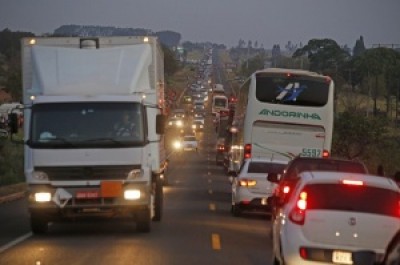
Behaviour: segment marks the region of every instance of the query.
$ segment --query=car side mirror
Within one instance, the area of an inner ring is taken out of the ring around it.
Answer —
[[[279,183],[279,175],[275,173],[269,173],[267,177],[267,180],[274,183]]]

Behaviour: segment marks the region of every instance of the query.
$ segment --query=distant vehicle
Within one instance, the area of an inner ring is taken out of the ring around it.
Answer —
[[[205,121],[204,116],[194,116],[193,119],[194,122],[200,122],[203,126],[205,123]]]
[[[225,149],[225,138],[221,137],[220,136],[217,140],[216,145],[216,165],[223,165]]]
[[[300,179],[288,201],[279,211],[273,223],[272,235],[273,241],[273,264],[297,265],[302,264],[353,264],[353,252],[361,251],[368,251],[374,253],[376,265],[382,263],[386,248],[394,236],[400,229],[400,191],[395,182],[385,177],[354,173],[306,171],[300,174]]]
[[[182,140],[182,150],[185,151],[198,151],[198,142],[195,135],[185,135]]]
[[[269,68],[257,71],[250,76],[240,88],[236,107],[234,120],[238,131],[234,140],[234,144],[241,146],[242,154],[242,159],[253,157],[282,157],[289,159],[299,156],[317,157],[330,156],[333,128],[333,119],[334,83],[329,77],[302,70]]]
[[[186,113],[184,109],[174,109],[171,114],[171,117],[180,118],[185,118]]]
[[[225,93],[224,86],[221,84],[215,84],[214,88],[213,89],[213,96],[216,95],[225,95]]]
[[[204,122],[203,122],[200,120],[193,120],[192,127],[192,128],[195,132],[199,131],[203,131],[204,129]]]
[[[229,109],[229,104],[228,99],[226,96],[222,95],[214,95],[212,99],[212,104],[211,106],[212,110],[212,114],[214,114],[214,115],[220,111],[220,110]]]
[[[299,174],[304,171],[325,171],[342,172],[364,174],[368,174],[368,170],[362,162],[342,159],[328,158],[297,157],[288,163],[284,173],[280,176],[279,180],[271,178],[274,176],[269,176],[270,180],[279,184],[276,190],[275,194],[275,198],[274,207],[278,207],[285,203],[299,180]],[[275,213],[277,210],[275,208]]]
[[[167,126],[168,124],[168,128],[179,128],[177,129],[183,128],[185,124],[182,118],[176,117],[171,117],[168,121]]]
[[[231,211],[234,216],[239,216],[245,211],[258,211],[267,212],[271,210],[271,208],[268,204],[268,198],[273,196],[276,184],[267,180],[267,176],[271,173],[276,174],[281,174],[287,164],[287,161],[281,160],[274,160],[262,158],[249,158],[251,159],[246,159],[240,170],[238,176],[233,178],[232,187],[232,207]]]

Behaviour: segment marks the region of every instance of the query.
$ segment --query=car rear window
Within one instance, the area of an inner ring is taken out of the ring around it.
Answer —
[[[263,162],[250,162],[248,168],[248,173],[270,173],[281,174],[283,171],[286,165],[284,164],[267,163]]]
[[[364,165],[358,162],[350,161],[343,161],[324,159],[318,160],[300,160],[294,163],[289,167],[286,176],[285,174],[285,179],[290,179],[297,178],[299,173],[306,171],[325,171],[342,172],[355,173],[366,174],[368,173]]]
[[[400,217],[399,211],[400,193],[390,190],[376,187],[339,184],[312,184],[307,186],[303,189],[307,194],[307,209],[339,210],[342,211],[350,211]]]
[[[196,138],[191,136],[187,136],[189,137],[185,136],[184,139],[184,141],[196,141]]]

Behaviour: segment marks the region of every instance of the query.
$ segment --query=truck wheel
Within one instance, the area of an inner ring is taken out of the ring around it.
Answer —
[[[159,177],[158,175],[155,183],[154,200],[154,212],[153,221],[160,221],[162,217],[163,203],[163,186]]]
[[[31,215],[30,220],[31,228],[33,233],[36,234],[45,234],[48,230],[48,223],[46,219],[42,217],[34,215]]]
[[[149,233],[151,229],[151,223],[150,210],[146,210],[142,213],[140,214],[136,223],[136,230],[141,233]]]

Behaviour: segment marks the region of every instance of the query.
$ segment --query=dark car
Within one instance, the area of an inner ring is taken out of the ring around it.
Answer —
[[[273,212],[276,212],[277,208],[284,204],[286,202],[299,179],[298,174],[305,171],[323,171],[346,172],[353,173],[368,174],[368,171],[364,163],[357,161],[341,159],[329,158],[296,157],[288,163],[283,175],[279,179],[277,175],[269,175],[268,180],[279,184],[275,191],[275,194],[271,203],[275,209]]]

